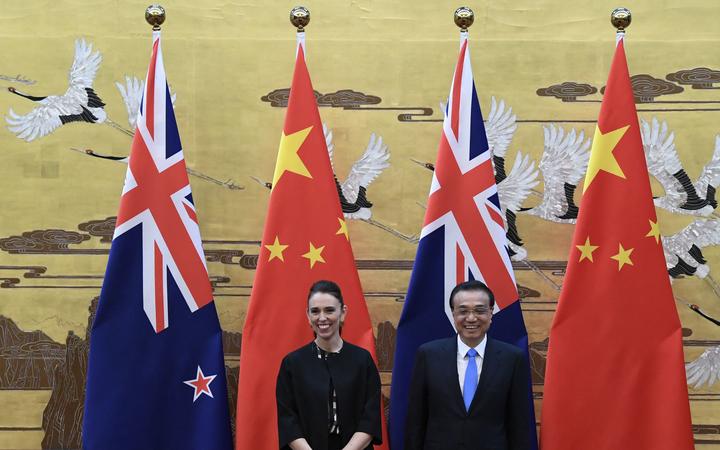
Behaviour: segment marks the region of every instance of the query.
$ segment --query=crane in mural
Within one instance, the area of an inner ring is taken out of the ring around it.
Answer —
[[[541,204],[531,208],[522,207],[529,194],[536,192],[534,188],[539,184],[535,161],[518,150],[512,167],[508,174],[505,166],[507,151],[517,128],[516,116],[503,100],[498,101],[492,96],[490,110],[485,126],[489,149],[492,155],[500,203],[506,218],[506,234],[511,258],[516,261],[527,260],[527,254],[516,223],[517,213],[526,213],[559,223],[573,223],[577,215],[577,208],[572,199],[575,188],[587,165],[589,141],[584,139],[584,133],[573,130],[566,134],[564,129],[552,125],[545,130],[545,150],[539,168],[543,175],[545,187]],[[433,164],[410,158],[415,162],[429,170],[434,170]],[[446,110],[441,103],[441,110]]]
[[[720,346],[707,348],[698,358],[691,362],[686,364],[687,383],[697,389],[702,388],[706,383],[708,388],[720,380]],[[704,312],[700,307],[694,304],[686,304],[689,308],[704,318],[720,327],[720,321]]]
[[[132,132],[135,132],[137,119],[144,90],[144,81],[136,77],[125,75],[125,83],[115,82],[116,87],[120,93],[127,110],[128,118],[128,123]],[[93,157],[126,163],[128,162],[128,156],[115,156],[107,154],[98,153],[92,149],[85,149],[84,153]],[[177,96],[176,93],[171,93],[171,101],[174,107]]]
[[[126,108],[128,116],[128,122],[131,130],[134,132],[136,128],[136,123],[145,86],[145,82],[137,77],[125,75],[125,82],[123,83],[116,81],[115,84],[122,98]],[[175,106],[177,95],[177,93],[170,91],[171,103]]]
[[[133,135],[136,128],[137,118],[144,89],[144,81],[136,77],[125,75],[125,83],[114,82],[122,98],[126,108],[128,116],[128,122]],[[214,184],[233,190],[240,190],[245,188],[234,183],[232,179],[222,181],[195,170],[189,167],[185,167],[188,174]],[[97,152],[93,149],[87,149],[82,150],[72,149],[93,157],[125,163],[129,162],[127,156],[116,156]],[[177,98],[177,94],[171,90],[171,101],[174,107]]]
[[[506,172],[505,165],[507,151],[517,128],[516,115],[512,113],[512,108],[507,106],[503,100],[498,101],[492,96],[490,112],[485,126],[489,150],[492,156],[495,173],[495,180],[498,187],[498,194],[502,211],[505,217],[506,234],[508,241],[508,248],[512,259],[518,261],[527,260],[527,252],[524,248],[522,239],[518,231],[516,223],[517,212],[521,210],[522,204],[537,184],[538,172],[532,159],[518,151],[511,169],[509,173]],[[445,107],[441,106],[441,110],[445,111]]]
[[[28,99],[41,105],[24,115],[20,115],[10,109],[6,118],[9,130],[16,134],[20,138],[29,142],[48,135],[64,124],[75,122],[98,123],[106,123],[126,133],[132,134],[109,119],[104,109],[105,104],[94,90],[93,84],[102,59],[101,52],[94,50],[92,44],[78,38],[75,42],[75,53],[73,62],[68,75],[69,85],[64,95],[35,96],[24,93],[13,87],[7,87],[10,92]]]
[[[42,97],[33,96],[20,91],[13,87],[8,87],[9,92],[24,97],[41,105],[24,115],[18,115],[11,107],[6,118],[9,128],[18,138],[30,142],[50,134],[61,126],[72,122],[89,123],[104,123],[133,138],[138,111],[144,89],[144,82],[136,77],[125,76],[125,83],[115,82],[127,110],[130,129],[125,128],[109,118],[104,108],[106,105],[95,92],[93,84],[103,58],[99,50],[93,50],[93,44],[79,38],[75,42],[75,52],[73,62],[68,75],[69,87],[63,95],[54,95]],[[191,175],[220,186],[233,190],[245,189],[231,180],[222,181],[187,167],[187,171]],[[92,149],[72,149],[82,154],[108,160],[127,162],[127,156],[113,156],[97,152]],[[171,101],[175,104],[176,94],[171,93]]]
[[[507,151],[517,128],[516,116],[503,100],[498,101],[492,96],[490,111],[485,126],[488,143],[488,148],[491,153],[501,209],[504,216],[507,241],[507,250],[512,260],[522,263],[556,289],[560,290],[560,286],[543,272],[539,267],[527,258],[528,254],[518,230],[516,221],[518,212],[523,211],[522,205],[538,183],[538,172],[533,159],[518,150],[512,167],[508,173],[505,167]],[[434,164],[411,158],[412,161],[433,172]],[[441,103],[439,108],[446,113],[445,105]]]
[[[537,184],[533,161],[519,152],[510,175],[506,174],[505,156],[516,129],[516,117],[501,99],[498,103],[493,96],[486,126],[489,146],[493,153],[495,175],[502,206],[507,209],[506,218],[508,248],[513,260],[524,261],[527,257],[516,223],[516,213],[524,213],[557,223],[575,223],[579,210],[574,201],[575,192],[587,168],[591,139],[585,137],[584,132],[572,129],[568,132],[553,123],[543,127],[544,137],[544,148],[539,166],[544,186],[542,195],[532,188]],[[720,181],[720,136],[716,137],[715,148],[710,161],[705,166],[696,182],[692,183],[680,162],[674,143],[674,134],[668,131],[667,123],[653,118],[651,122],[641,121],[641,132],[650,174],[659,181],[666,194],[655,199],[656,206],[677,214],[696,216],[710,216],[717,206],[715,191]],[[696,276],[707,281],[720,298],[720,287],[710,274],[710,269],[702,253],[703,248],[720,244],[720,220],[697,219],[678,233],[662,237],[668,272],[671,277]],[[542,196],[541,204],[528,208],[521,207],[529,192]],[[434,170],[433,163],[410,159],[429,170]],[[515,185],[524,187],[516,191]]]
[[[674,133],[668,130],[667,122],[660,123],[654,116],[650,122],[641,120],[641,131],[649,172],[661,185],[665,194],[655,199],[656,206],[677,214],[700,216],[708,216],[718,207],[715,197],[716,188],[720,183],[720,135],[716,136],[714,151],[710,161],[706,164],[697,180],[693,183],[683,167],[679,158],[674,141]]]
[[[567,132],[561,127],[551,124],[543,127],[544,137],[544,148],[539,167],[542,174],[544,187],[541,203],[535,207],[523,209],[522,212],[550,221],[560,223],[575,223],[578,215],[578,208],[574,201],[574,195],[579,183],[585,175],[589,159],[590,138],[586,138],[583,131],[577,132],[574,128]]]
[[[687,382],[697,389],[706,384],[709,388],[720,379],[720,346],[707,348],[696,360],[686,364]]]
[[[345,217],[349,219],[356,219],[370,221],[372,203],[367,200],[367,187],[390,165],[388,161],[390,156],[387,145],[383,143],[382,137],[372,133],[368,144],[362,156],[353,164],[349,173],[345,180],[341,183],[335,178],[342,208]],[[327,148],[334,174],[336,174],[334,166],[334,147],[332,131],[323,123],[323,129],[326,139]]]
[[[717,288],[710,274],[710,269],[702,253],[703,248],[720,244],[720,219],[701,219],[694,221],[679,232],[669,236],[662,236],[662,242],[669,274],[674,278],[678,278],[684,275],[694,275],[702,279],[708,278],[712,281],[713,287]]]
[[[354,162],[345,180],[340,182],[335,171],[333,131],[323,124],[323,131],[343,213],[345,218],[363,221],[408,242],[417,243],[418,239],[416,235],[407,235],[384,223],[372,218],[371,209],[373,205],[367,198],[367,188],[390,164],[388,163],[390,155],[387,144],[383,142],[383,137],[372,133],[362,156]],[[254,176],[250,177],[267,189],[272,189],[272,183]]]
[[[654,116],[650,122],[641,119],[641,134],[649,172],[660,184],[665,194],[654,199],[656,206],[675,214],[706,217],[712,215],[717,207],[715,192],[720,180],[720,135],[715,137],[715,147],[710,160],[704,167],[698,179],[693,183],[683,167],[675,146],[674,133],[668,129],[667,121],[660,122]],[[668,271],[672,278],[679,278],[686,275],[698,277],[707,281],[719,297],[720,287],[710,274],[710,269],[702,252],[702,248],[720,244],[720,220],[697,219],[675,235],[662,237]]]

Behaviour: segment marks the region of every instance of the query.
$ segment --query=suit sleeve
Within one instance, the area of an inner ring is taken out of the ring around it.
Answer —
[[[286,445],[296,439],[304,437],[302,431],[300,424],[296,399],[293,386],[291,365],[287,357],[283,359],[278,375],[276,386],[276,394],[278,425],[279,445],[279,449],[288,448]]]
[[[428,404],[426,384],[426,353],[421,349],[416,352],[415,362],[412,373],[409,392],[409,399],[406,420],[405,439],[404,450],[423,450],[424,444],[428,414]]]
[[[529,450],[532,448],[530,444],[531,435],[530,433],[531,421],[530,408],[532,407],[528,360],[523,353],[516,353],[513,372],[512,385],[508,403],[506,422],[508,433],[509,450]]]
[[[362,414],[358,422],[356,431],[366,433],[373,437],[372,443],[376,445],[382,444],[381,405],[380,397],[381,395],[381,383],[378,370],[369,353],[366,353],[365,371],[366,373],[366,385],[364,402],[362,410]]]

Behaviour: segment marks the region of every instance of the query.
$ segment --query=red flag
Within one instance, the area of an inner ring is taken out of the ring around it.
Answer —
[[[623,43],[620,37],[614,56],[595,133],[565,279],[550,333],[550,344],[546,369],[541,429],[541,448],[545,450],[572,450],[583,449],[682,450],[694,448],[681,337],[681,328],[666,268]]]
[[[271,196],[254,283],[242,337],[238,396],[236,449],[277,450],[278,440],[275,384],[281,360],[286,354],[311,341],[313,337],[306,315],[307,293],[312,283],[323,278],[334,281],[341,287],[348,310],[347,320],[343,327],[343,339],[367,349],[375,358],[374,340],[371,323],[363,295],[333,174],[317,105],[305,60],[303,39],[300,37],[292,84],[274,176]]]

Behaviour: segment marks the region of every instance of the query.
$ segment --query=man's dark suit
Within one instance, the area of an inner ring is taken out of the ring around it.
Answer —
[[[529,393],[527,360],[519,349],[503,342],[488,338],[477,391],[467,413],[460,388],[457,367],[457,336],[430,342],[418,348],[411,381],[406,429],[405,450],[530,450],[530,438]]]

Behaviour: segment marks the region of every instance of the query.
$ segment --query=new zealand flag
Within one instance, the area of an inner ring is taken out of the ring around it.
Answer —
[[[83,448],[88,449],[158,450],[165,449],[232,449],[221,332],[201,242],[198,222],[164,70],[159,32],[154,32],[152,53],[105,277],[95,320],[91,331],[87,387],[83,429]]]
[[[512,266],[506,246],[506,233],[485,129],[471,69],[467,35],[463,32],[460,52],[446,109],[441,139],[423,227],[406,299],[398,326],[395,358],[392,379],[390,421],[390,437],[392,450],[402,450],[411,373],[417,348],[425,342],[452,336],[456,333],[448,300],[452,289],[461,282],[471,279],[481,280],[493,290],[496,302],[489,335],[499,340],[510,343],[528,352],[528,341]],[[536,436],[534,416],[531,409],[532,423],[528,423],[532,436]],[[532,399],[528,398],[528,409],[533,407]]]

